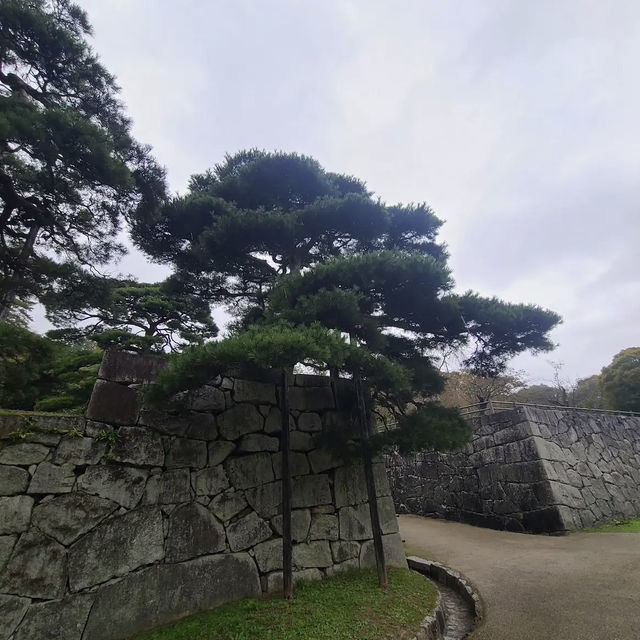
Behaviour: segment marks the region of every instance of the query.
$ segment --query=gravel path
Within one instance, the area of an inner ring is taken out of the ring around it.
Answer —
[[[472,636],[473,640],[640,640],[640,533],[578,533],[560,537],[525,535],[479,528],[462,524],[412,516],[400,516],[400,528],[408,555],[415,555],[438,561],[465,574],[477,588],[486,606],[485,621]]]

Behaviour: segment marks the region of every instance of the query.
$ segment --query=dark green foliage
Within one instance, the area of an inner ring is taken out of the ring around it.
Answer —
[[[624,411],[633,411],[640,412],[640,347],[632,347],[620,351],[613,359],[610,365],[603,369],[600,378],[603,397],[607,408]]]
[[[114,79],[99,62],[87,43],[91,31],[85,13],[69,0],[4,0],[0,5],[0,215],[0,318],[6,317],[15,300],[39,297],[73,264],[93,265],[105,263],[123,251],[115,238],[123,217],[162,198],[165,188],[163,171],[154,162],[147,149],[131,138]]]

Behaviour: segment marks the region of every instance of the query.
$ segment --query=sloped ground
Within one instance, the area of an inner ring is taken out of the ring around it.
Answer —
[[[577,533],[562,537],[536,536],[484,529],[462,524],[412,516],[400,516],[400,528],[408,554],[436,560],[460,571],[475,584],[486,605],[486,620],[473,635],[473,640],[637,640],[640,636],[640,533]]]

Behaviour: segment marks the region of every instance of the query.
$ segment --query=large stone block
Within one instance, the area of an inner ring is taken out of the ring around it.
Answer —
[[[295,542],[301,542],[306,540],[309,532],[311,520],[311,512],[307,509],[293,509],[291,516],[291,530],[292,540]],[[271,521],[272,524],[278,535],[282,536],[283,534],[282,522],[283,518],[282,515],[276,515]]]
[[[68,463],[75,465],[89,465],[96,464],[102,457],[106,451],[106,447],[105,443],[86,437],[68,437],[62,439],[53,456],[52,461],[55,465],[60,465]]]
[[[292,508],[298,508],[309,507],[327,504],[331,504],[332,500],[328,476],[320,474],[316,475],[300,476],[292,479]]]
[[[282,538],[277,538],[260,543],[254,547],[255,559],[259,569],[263,573],[278,570],[282,570],[283,566],[283,543]]]
[[[73,464],[54,465],[48,462],[42,462],[38,466],[32,478],[28,489],[28,493],[33,494],[56,494],[67,493],[72,490],[76,480]]]
[[[225,393],[222,390],[212,386],[206,385],[193,392],[191,399],[191,408],[196,411],[202,411],[216,413],[224,411],[226,407]]]
[[[398,526],[395,508],[393,501],[391,497],[378,498],[378,510],[381,529],[383,534],[390,534],[398,532]]]
[[[406,555],[404,551],[400,534],[395,533],[388,535],[383,535],[382,538],[385,558],[387,566],[405,568],[407,567]],[[376,567],[373,540],[368,540],[362,544],[360,555],[360,567],[364,568]]]
[[[90,614],[85,633],[86,640],[120,640],[143,630],[159,626],[195,613],[244,598],[257,597],[261,594],[258,571],[252,558],[247,553],[208,556],[180,564],[158,565],[144,569],[102,589],[99,593]]]
[[[189,467],[198,469],[204,467],[207,463],[207,446],[204,441],[179,437],[172,440],[170,443],[168,452],[166,456],[165,466],[169,469],[174,468]]]
[[[227,459],[225,466],[227,473],[232,485],[237,489],[244,489],[258,486],[273,481],[274,477],[271,461],[271,455],[268,453],[256,453],[258,454],[249,455],[242,457],[235,457]]]
[[[331,546],[332,556],[335,563],[343,563],[351,559],[355,559],[359,558],[361,543],[354,541],[344,541],[340,540],[338,541],[332,541]]]
[[[11,554],[13,548],[17,539],[17,536],[0,536],[0,573],[8,561]]]
[[[315,448],[315,444],[312,436],[308,433],[300,431],[292,431],[290,435],[290,449],[293,451],[297,451],[308,452]]]
[[[60,496],[39,504],[34,508],[32,517],[34,526],[64,545],[67,546],[92,529],[118,508],[118,504],[108,499],[76,492]]]
[[[179,562],[201,556],[220,552],[225,549],[225,530],[208,509],[197,503],[178,506],[170,515],[168,533],[166,543],[166,562]]]
[[[99,372],[98,377],[112,382],[131,383],[141,383],[153,380],[162,369],[168,365],[166,358],[149,354],[132,353],[113,348],[105,351]]]
[[[121,425],[133,425],[137,421],[139,409],[139,397],[135,390],[123,385],[103,380],[96,380],[86,414],[87,419]]]
[[[314,514],[312,520],[309,532],[309,540],[330,540],[334,541],[338,540],[339,534],[339,525],[337,516],[328,514]]]
[[[272,536],[273,533],[270,526],[254,512],[250,512],[249,514],[228,525],[226,531],[230,547],[232,551],[241,551],[262,542]]]
[[[208,466],[215,466],[223,462],[235,448],[235,443],[223,440],[219,440],[208,443]]]
[[[322,580],[323,576],[322,572],[316,568],[310,568],[293,572],[293,584],[296,585],[307,582],[313,582]],[[283,588],[283,576],[282,572],[272,572],[267,577],[267,593],[271,594],[281,592]]]
[[[310,469],[306,453],[289,451],[290,461],[291,477],[305,475],[310,474]],[[274,473],[276,479],[281,479],[282,475],[281,471],[282,467],[282,452],[272,454],[272,461]]]
[[[332,389],[327,386],[321,387],[294,387],[289,390],[289,403],[292,410],[315,412],[335,408],[334,399]]]
[[[345,540],[365,540],[372,537],[371,523],[368,504],[362,504],[355,507],[344,507],[339,510],[340,539]]]
[[[66,579],[66,551],[63,546],[39,532],[31,531],[21,536],[7,565],[0,583],[0,591],[27,597],[42,599],[56,599],[62,597],[65,589]]]
[[[246,434],[261,431],[264,425],[264,417],[260,413],[256,407],[250,404],[241,404],[233,407],[218,416],[218,425],[219,431],[223,438],[230,440],[235,440]]]
[[[309,462],[310,462],[313,473],[320,473],[343,465],[344,463],[337,455],[322,448],[312,450],[308,454]]]
[[[187,437],[202,440],[214,440],[218,434],[215,417],[209,413],[189,412],[174,415],[164,411],[153,409],[143,408],[137,424],[148,427],[163,434]]]
[[[0,534],[23,533],[28,527],[30,522],[34,499],[28,496],[20,495],[19,496],[5,497],[0,498]]]
[[[367,491],[364,470],[362,464],[353,464],[348,466],[338,468],[335,472],[334,480],[335,504],[337,508],[359,504],[367,501]]]
[[[264,429],[265,433],[271,434],[280,433],[281,431],[281,413],[278,407],[271,407],[266,417]],[[293,416],[289,416],[289,426],[290,430],[294,430],[296,427]]]
[[[240,403],[244,402],[258,404],[269,404],[274,405],[277,403],[276,394],[276,389],[275,384],[236,379],[234,383],[233,395],[235,401]]]
[[[172,504],[186,502],[192,500],[192,493],[190,483],[190,474],[189,469],[177,469],[175,470],[167,471],[149,478],[145,491],[143,500],[145,504]]]
[[[275,515],[281,511],[282,499],[282,481],[271,482],[245,490],[245,496],[250,506],[263,518],[269,518]]]
[[[17,596],[5,595],[0,595],[0,639],[5,640],[12,637],[13,632],[24,616],[30,602],[29,598],[22,598]]]
[[[215,496],[229,487],[229,480],[222,466],[220,465],[213,467],[209,467],[200,471],[192,473],[192,482],[196,492],[196,495],[201,496],[206,495],[211,496]]]
[[[31,604],[20,626],[15,635],[15,640],[80,640],[94,599],[94,594],[83,594],[51,602]]]
[[[307,412],[299,415],[297,421],[298,429],[305,432],[318,432],[322,430],[322,422],[319,414],[315,413],[311,413]]]
[[[280,442],[278,438],[273,437],[260,433],[255,433],[251,434],[248,434],[242,437],[238,444],[238,451],[242,453],[248,453],[264,451],[275,452],[279,450]]]
[[[249,506],[242,491],[227,491],[213,498],[208,507],[217,518],[225,523],[233,517]]]
[[[88,493],[112,500],[124,507],[130,509],[137,505],[143,493],[149,471],[113,464],[88,467],[83,475],[78,478],[78,488]]]
[[[141,508],[107,520],[87,534],[72,546],[69,551],[69,583],[71,591],[75,591],[101,583],[114,577],[126,575],[138,567],[160,561],[164,556],[164,544],[161,512],[159,508],[151,506]]]
[[[8,466],[0,466],[0,496],[9,496],[26,492],[29,481],[29,475],[28,471],[20,467]]]
[[[293,561],[294,565],[300,568],[325,568],[331,566],[333,563],[329,542],[324,540],[298,544],[293,545]]]
[[[156,433],[148,428],[140,427],[120,427],[117,433],[117,437],[111,450],[112,458],[118,462],[141,466],[162,466],[164,463],[164,451],[161,437]]]
[[[49,454],[49,448],[43,445],[29,442],[8,445],[0,450],[0,464],[7,465],[22,465],[26,466],[42,462]]]

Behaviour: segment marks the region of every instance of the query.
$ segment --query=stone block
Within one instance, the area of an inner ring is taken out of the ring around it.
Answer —
[[[145,504],[172,504],[186,502],[190,501],[192,497],[190,482],[190,473],[188,469],[178,469],[167,471],[149,478],[143,499]]]
[[[140,466],[162,466],[164,463],[164,451],[161,437],[156,433],[148,428],[140,427],[120,427],[117,433],[117,438],[114,443],[111,452],[115,461]]]
[[[250,453],[264,451],[275,452],[279,450],[280,442],[278,438],[273,437],[260,433],[255,433],[251,434],[248,434],[242,437],[238,444],[238,452],[243,453]]]
[[[206,495],[211,496],[215,496],[229,487],[229,481],[225,472],[222,466],[220,465],[213,467],[209,467],[200,471],[192,473],[192,483],[197,496],[201,496]]]
[[[83,475],[78,478],[78,489],[114,501],[126,508],[131,509],[138,503],[144,490],[149,470],[138,469],[112,464],[88,467]]]
[[[292,431],[290,435],[290,449],[293,451],[297,451],[308,452],[315,448],[315,444],[312,436],[307,433],[299,431]]]
[[[306,412],[299,415],[297,420],[298,430],[305,432],[318,432],[322,430],[322,422],[319,414]]]
[[[332,541],[331,546],[332,556],[335,563],[343,563],[349,560],[359,558],[361,543],[354,541],[346,541],[340,540],[338,541]]]
[[[321,580],[323,576],[322,572],[316,568],[310,568],[293,572],[293,584],[296,585],[306,582],[312,582]],[[268,574],[267,578],[267,593],[271,594],[281,592],[283,588],[283,577],[282,572],[276,572]]]
[[[215,466],[223,462],[235,448],[235,443],[223,440],[218,440],[208,443],[208,466]]]
[[[329,542],[325,540],[321,540],[312,542],[293,545],[293,564],[299,568],[325,568],[331,566],[333,563]]]
[[[128,576],[121,581],[107,586],[99,591],[85,630],[85,638],[92,640],[120,640],[143,630],[160,626],[192,614],[244,598],[258,597],[261,593],[258,571],[252,558],[247,553],[207,556],[185,563],[152,566]]]
[[[249,514],[232,523],[227,525],[226,532],[230,547],[232,551],[240,551],[252,547],[261,542],[271,537],[273,533],[269,524],[262,519],[254,512],[250,512]]]
[[[309,509],[293,509],[291,516],[291,530],[292,540],[295,542],[300,542],[305,541],[308,535],[311,521],[311,515]],[[282,536],[283,532],[282,525],[282,515],[276,515],[271,521],[273,527],[276,531],[278,535]]]
[[[82,493],[75,493],[65,494],[39,504],[34,508],[32,517],[34,526],[64,545],[67,546],[92,529],[118,508],[118,504],[108,499]]]
[[[226,404],[225,395],[223,391],[213,386],[206,385],[193,392],[191,399],[191,408],[196,411],[202,411],[206,412],[219,413],[225,410]]]
[[[401,538],[399,532],[394,534],[382,536],[383,549],[387,566],[405,568],[407,568],[406,554],[405,554]],[[366,568],[376,567],[374,550],[373,540],[363,542],[360,554],[360,568]]]
[[[0,580],[0,591],[27,597],[42,599],[56,599],[62,597],[65,589],[66,579],[66,551],[63,546],[39,532],[31,531],[21,536],[5,569],[3,576]]]
[[[257,432],[262,430],[264,425],[264,418],[255,406],[250,404],[239,404],[227,410],[218,416],[217,422],[219,431],[223,438],[230,440],[236,440],[245,434]]]
[[[4,534],[21,533],[29,527],[34,500],[30,496],[18,495],[20,496],[4,497],[0,498],[0,534]]]
[[[0,496],[9,496],[26,492],[30,477],[28,471],[20,467],[8,466],[0,466]]]
[[[261,573],[265,573],[277,570],[282,570],[283,566],[283,543],[282,538],[277,538],[257,544],[254,548],[255,559]]]
[[[70,492],[75,484],[76,478],[73,464],[54,465],[48,462],[42,462],[38,466],[32,478],[28,489],[28,493],[33,494],[57,494]]]
[[[326,504],[331,504],[332,500],[328,476],[321,474],[317,475],[298,476],[292,480],[292,508],[298,508],[311,507]]]
[[[326,540],[337,541],[339,536],[339,528],[338,517],[334,515],[322,514],[314,514],[312,518],[309,534],[309,540]]]
[[[113,348],[105,350],[99,372],[98,377],[112,382],[131,383],[141,383],[153,380],[162,369],[166,367],[168,363],[166,358],[150,354],[132,353]]]
[[[326,569],[326,576],[331,577],[338,574],[359,569],[360,565],[359,558],[352,558],[337,564],[334,564]]]
[[[172,440],[169,445],[169,449],[166,456],[165,465],[167,469],[186,467],[199,469],[204,467],[207,463],[207,445],[204,441],[178,437]]]
[[[225,467],[229,478],[233,487],[237,489],[244,489],[258,486],[273,481],[274,477],[271,461],[271,455],[268,453],[258,453],[241,457],[235,457],[227,459],[225,463]]]
[[[7,595],[0,595],[0,637],[3,640],[14,637],[12,635],[17,626],[23,618],[25,613],[29,606],[30,602],[29,598],[22,598],[17,596]]]
[[[367,492],[363,465],[359,463],[338,468],[335,472],[334,480],[335,504],[337,508],[359,504],[367,501]]]
[[[86,413],[87,419],[121,425],[133,425],[137,421],[139,409],[139,397],[135,390],[123,385],[99,379],[95,383]]]
[[[68,463],[75,465],[90,465],[98,463],[106,451],[106,447],[105,443],[86,437],[68,437],[62,439],[59,445],[53,455],[52,460],[54,464],[60,465]]]
[[[233,395],[235,402],[241,403],[268,404],[277,405],[276,390],[275,384],[236,379],[234,384]]]
[[[170,515],[168,533],[166,541],[166,562],[179,562],[200,556],[217,553],[225,550],[225,532],[223,527],[216,519],[209,510],[198,504],[193,503],[177,507]]]
[[[35,603],[30,606],[20,626],[15,635],[15,640],[80,640],[94,599],[94,594],[82,594],[55,601],[43,603]]]
[[[339,510],[339,517],[340,539],[345,540],[365,540],[372,537],[372,531],[368,504],[367,503],[352,507],[344,507]]]
[[[214,440],[218,434],[215,417],[207,413],[189,412],[176,415],[170,414],[166,411],[145,408],[140,413],[138,424],[155,430],[163,434],[195,438],[201,440]]]
[[[310,469],[306,454],[299,452],[290,451],[290,467],[292,477],[309,474]],[[274,474],[276,479],[281,479],[282,475],[281,471],[282,465],[282,452],[273,453],[272,460]]]
[[[323,448],[311,450],[308,455],[313,473],[320,473],[343,465],[345,463],[335,454],[330,452]]]
[[[14,546],[18,536],[0,536],[0,573],[3,569],[9,559]]]
[[[245,496],[250,506],[263,518],[270,518],[281,512],[282,500],[282,481],[276,481],[269,483],[260,485],[256,487],[245,490]]]
[[[294,377],[294,385],[298,387],[331,387],[331,380],[330,376],[310,374],[296,374]]]
[[[208,507],[217,518],[225,523],[233,517],[249,506],[242,491],[227,491],[213,498]]]
[[[278,407],[271,407],[268,412],[265,421],[264,431],[268,434],[281,433],[281,413]],[[291,415],[289,418],[289,424],[290,430],[295,430],[296,427],[294,419]]]
[[[164,556],[164,545],[162,515],[158,507],[150,506],[141,508],[107,520],[95,528],[72,546],[69,551],[68,569],[70,590],[74,592],[106,581],[112,578],[126,575],[138,567],[160,561]]]
[[[323,387],[294,387],[289,389],[289,403],[291,410],[306,411],[314,412],[331,409],[335,408],[333,393],[330,387],[325,386]]]
[[[22,465],[26,466],[42,462],[49,454],[49,448],[43,445],[29,442],[21,442],[23,443],[12,444],[5,447],[0,450],[0,464],[7,465]]]

